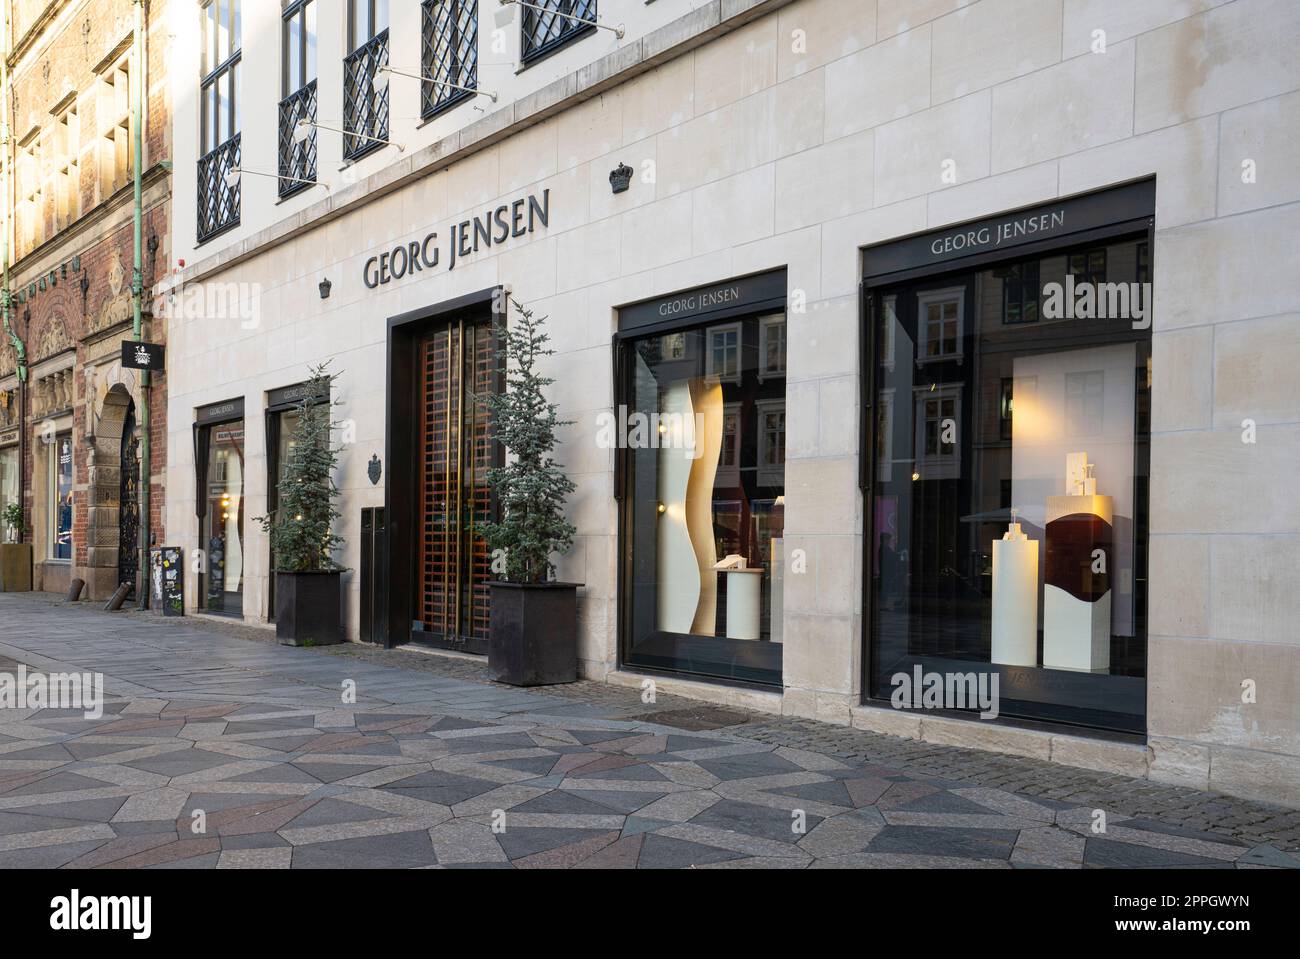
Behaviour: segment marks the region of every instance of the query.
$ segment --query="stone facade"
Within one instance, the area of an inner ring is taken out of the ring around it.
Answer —
[[[133,209],[129,125],[134,4],[130,0],[17,3],[8,22],[11,87],[9,171],[13,198],[10,280],[12,326],[26,347],[28,379],[19,377],[16,351],[7,338],[0,345],[0,390],[9,392],[22,425],[22,497],[28,541],[34,545],[34,588],[62,592],[74,577],[86,581],[86,598],[106,599],[118,586],[120,444],[128,407],[140,408],[145,396],[134,371],[121,369],[119,342],[132,338]],[[149,289],[169,269],[171,114],[167,72],[169,49],[166,2],[148,4],[145,45],[143,211],[144,338],[161,343],[166,325],[152,320]],[[73,459],[71,559],[52,559],[50,472],[54,436],[71,434]],[[166,453],[166,376],[155,375],[151,389],[152,525],[161,543],[165,516],[163,476]]]
[[[870,728],[915,725],[915,736],[1009,748],[1013,733],[898,717],[863,704],[863,500],[858,488],[862,247],[1150,176],[1156,177],[1151,475],[1148,735],[1142,758],[1105,759],[1159,779],[1293,803],[1300,797],[1300,648],[1293,571],[1300,559],[1300,509],[1293,491],[1300,460],[1300,400],[1290,371],[1300,364],[1300,190],[1289,148],[1300,134],[1300,8],[1285,0],[1126,3],[1122,0],[737,0],[616,5],[601,11],[631,28],[621,44],[602,31],[531,70],[483,72],[503,102],[457,109],[417,128],[412,88],[394,94],[392,147],[338,170],[338,141],[321,134],[320,176],[330,184],[274,205],[274,180],[246,182],[239,227],[196,247],[192,176],[179,178],[173,212],[184,283],[241,284],[257,311],[172,318],[167,519],[172,541],[197,549],[191,425],[196,407],[240,396],[246,401],[246,515],[262,513],[267,497],[262,408],[266,391],[301,380],[308,364],[331,358],[342,373],[340,414],[355,427],[340,476],[346,564],[355,568],[360,508],[384,505],[365,464],[384,451],[387,318],[500,284],[552,319],[554,396],[570,426],[558,456],[579,486],[568,507],[579,536],[559,575],[579,583],[583,672],[619,682],[616,516],[612,454],[592,444],[597,416],[613,405],[610,344],[619,306],[724,279],[784,266],[789,290],[785,538],[809,557],[809,574],[784,579],[784,690],[775,698],[784,713]],[[362,281],[366,259],[525,194],[546,190],[551,207],[548,227],[458,265],[369,289]],[[248,168],[274,169],[276,121],[271,100],[247,106],[242,134]],[[248,523],[246,618],[266,617],[267,547]],[[246,83],[276,70],[275,30],[245,27]],[[342,39],[322,32],[321,90],[336,86]],[[394,24],[394,62],[416,63],[412,23]],[[610,194],[607,175],[622,162],[637,171],[628,193]],[[178,169],[192,170],[197,144],[178,136]],[[357,577],[346,595],[349,634],[358,634]],[[196,127],[189,95],[178,99],[178,131]],[[1045,737],[1013,747],[1044,757],[1058,752]],[[1079,764],[1088,749],[1066,745],[1058,753]]]

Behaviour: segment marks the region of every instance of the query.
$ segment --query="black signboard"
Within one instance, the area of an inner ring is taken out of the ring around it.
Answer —
[[[864,276],[873,286],[900,278],[898,274],[943,264],[952,264],[952,269],[965,269],[969,263],[996,257],[1022,255],[1025,248],[1044,241],[1065,242],[1086,237],[1089,232],[1119,224],[1151,217],[1155,207],[1155,180],[1144,180],[1105,190],[970,222],[867,248],[864,252]]]
[[[207,405],[196,409],[195,420],[196,425],[204,425],[221,422],[239,420],[244,417],[244,399],[240,397],[235,399]]]
[[[179,547],[168,546],[150,548],[150,578],[151,606],[166,616],[184,616],[183,579],[183,553]]]
[[[724,281],[619,308],[619,330],[624,331],[668,324],[720,318],[741,313],[784,309],[786,298],[786,270],[778,270]]]
[[[121,363],[123,367],[142,370],[164,371],[164,345],[137,341],[123,341],[121,345]]]
[[[266,408],[269,412],[295,408],[305,399],[312,404],[316,404],[328,402],[329,398],[328,392],[312,394],[310,382],[304,382],[290,386],[268,391]]]

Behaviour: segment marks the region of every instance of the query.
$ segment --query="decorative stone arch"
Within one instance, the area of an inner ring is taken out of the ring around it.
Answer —
[[[129,413],[136,407],[134,395],[138,392],[135,374],[115,363],[90,385],[93,397],[89,421],[94,431],[87,435],[88,459],[87,569],[85,577],[91,600],[109,598],[117,588],[120,544],[121,474],[121,445]],[[142,588],[137,574],[136,589]]]

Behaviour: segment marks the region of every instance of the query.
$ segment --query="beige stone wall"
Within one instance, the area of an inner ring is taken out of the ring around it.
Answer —
[[[300,380],[308,363],[334,355],[356,441],[343,466],[344,536],[356,544],[359,509],[383,498],[364,476],[371,453],[382,453],[386,317],[500,283],[551,317],[557,398],[572,426],[559,453],[579,485],[569,510],[580,536],[559,573],[581,583],[582,661],[593,676],[616,668],[616,547],[611,454],[594,446],[595,416],[612,405],[610,342],[620,304],[782,265],[790,277],[786,550],[807,550],[808,574],[785,577],[785,712],[847,723],[861,696],[863,574],[857,431],[860,248],[928,229],[1153,175],[1157,176],[1151,484],[1150,775],[1290,801],[1300,794],[1300,610],[1295,569],[1300,565],[1300,396],[1294,371],[1300,364],[1300,182],[1293,162],[1300,135],[1300,6],[1289,0],[978,0],[799,0],[313,230],[217,273],[190,272],[208,282],[245,283],[256,322],[235,315],[173,318],[168,334],[171,376],[168,526],[189,549],[196,546],[190,425],[196,405],[243,395],[248,406],[249,517],[265,506],[261,411],[264,391]],[[365,258],[511,198],[550,189],[550,228],[444,270],[365,290],[360,279]],[[264,614],[265,548],[250,528],[248,611]],[[606,175],[621,161],[638,170],[629,193],[611,196]],[[350,632],[357,633],[356,578],[348,596]],[[1242,681],[1257,684],[1257,703],[1242,703]],[[1255,421],[1255,443],[1241,442],[1245,419]],[[1255,182],[1242,183],[1244,161],[1254,161]],[[334,284],[327,301],[315,289],[324,276]]]

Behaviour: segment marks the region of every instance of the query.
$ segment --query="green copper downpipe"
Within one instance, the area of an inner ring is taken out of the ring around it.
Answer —
[[[19,380],[19,503],[23,501],[23,482],[27,440],[24,418],[27,395],[28,365],[25,345],[12,326],[12,299],[9,274],[10,258],[10,236],[13,208],[10,183],[11,149],[9,122],[9,85],[8,62],[10,38],[10,2],[4,2],[3,38],[0,42],[0,155],[0,203],[3,207],[2,242],[0,246],[0,263],[2,267],[2,284],[0,288],[0,308],[3,318],[3,329],[16,353],[16,363]],[[19,542],[23,541],[23,532],[20,523]]]
[[[142,240],[143,94],[146,73],[144,37],[145,21],[145,0],[134,0],[132,137],[133,141],[133,248],[134,258],[132,290],[133,329],[136,342],[143,340],[142,309],[143,292]],[[138,581],[138,609],[147,609],[149,604],[149,568],[151,533],[151,491],[152,469],[150,430],[151,371],[143,370],[140,375],[142,398],[139,420],[140,437],[139,496],[140,511]]]
[[[11,323],[12,303],[9,278],[10,256],[9,238],[12,220],[12,208],[10,182],[9,80],[8,65],[10,30],[10,4],[5,3],[3,53],[0,57],[0,138],[0,146],[3,150],[3,202],[4,207],[3,242],[3,275],[2,302],[4,330],[17,354],[17,370],[21,382],[26,383],[28,371],[25,345],[13,328]]]

